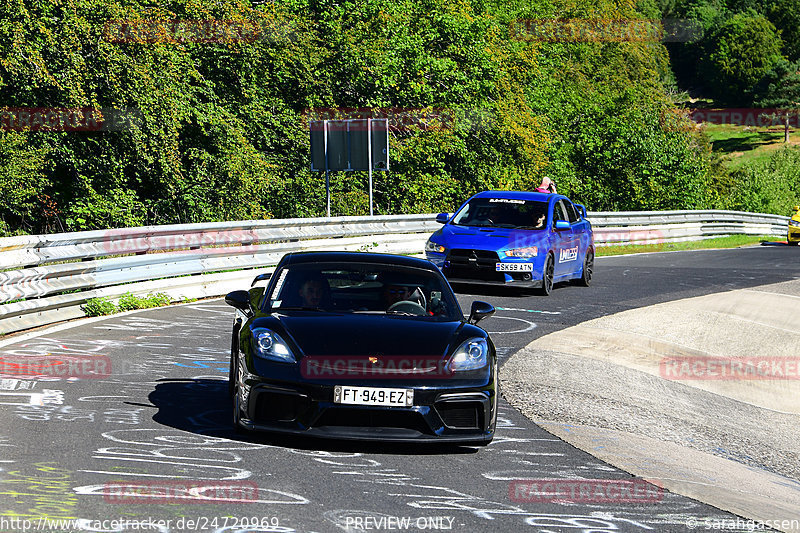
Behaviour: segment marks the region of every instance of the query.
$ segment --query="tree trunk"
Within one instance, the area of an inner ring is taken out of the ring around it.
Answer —
[[[787,112],[784,116],[784,124],[785,128],[784,135],[784,143],[788,143],[789,141],[789,113]]]

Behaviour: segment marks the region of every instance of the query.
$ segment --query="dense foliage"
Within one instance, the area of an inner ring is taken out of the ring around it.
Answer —
[[[672,117],[673,65],[679,83],[690,83],[702,74],[687,64],[703,57],[702,68],[715,71],[705,78],[719,91],[748,90],[777,67],[782,55],[795,60],[798,53],[795,0],[778,0],[766,7],[696,2],[663,7],[646,0],[637,5],[607,0],[559,5],[548,0],[484,0],[282,0],[271,3],[240,0],[10,0],[0,5],[0,106],[11,108],[82,108],[128,110],[137,118],[117,131],[24,131],[0,127],[0,233],[68,231],[153,224],[275,217],[321,216],[325,213],[324,175],[309,170],[308,110],[344,108],[400,109],[412,116],[440,114],[446,118],[393,128],[390,140],[391,171],[374,173],[377,213],[450,211],[470,193],[487,188],[532,189],[546,173],[556,179],[559,189],[595,210],[700,208],[734,204],[729,178],[716,163],[702,134]],[[517,21],[531,19],[656,19],[669,14],[697,18],[706,30],[703,43],[669,48],[656,41],[548,42],[513,30]],[[257,28],[245,40],[229,33],[214,39],[118,38],[119,21],[192,21],[211,19]],[[368,213],[366,172],[332,173],[332,214],[361,215]],[[743,69],[742,54],[762,57]]]

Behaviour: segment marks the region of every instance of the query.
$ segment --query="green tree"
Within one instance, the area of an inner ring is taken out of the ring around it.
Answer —
[[[790,61],[795,61],[800,60],[800,0],[773,0],[767,9],[766,14],[780,33],[784,44],[783,53]]]
[[[778,33],[773,24],[765,17],[752,11],[737,13],[721,24],[710,38],[706,58],[703,64],[703,72],[709,81],[710,87],[717,99],[730,103],[749,103],[753,97],[753,88],[781,59],[782,42]]]

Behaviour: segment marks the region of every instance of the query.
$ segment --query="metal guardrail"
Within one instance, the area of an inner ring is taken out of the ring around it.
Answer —
[[[721,210],[698,210],[692,211],[606,212],[589,212],[586,217],[593,223],[595,243],[599,245],[639,244],[696,240],[738,234],[780,236],[786,236],[789,217],[770,214],[759,214]]]
[[[249,284],[254,275],[253,270],[273,267],[286,252],[294,251],[334,249],[403,253],[420,253],[428,236],[440,226],[431,214],[364,217],[310,218],[173,225],[0,238],[0,333],[4,334],[84,316],[81,305],[92,298],[105,296],[114,299],[129,291],[135,295],[162,292],[177,300],[220,295]],[[736,234],[785,236],[788,217],[727,211],[670,211],[666,212],[593,212],[586,217],[593,223],[596,245],[680,241]]]

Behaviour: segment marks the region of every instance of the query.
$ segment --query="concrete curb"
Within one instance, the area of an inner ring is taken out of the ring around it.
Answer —
[[[666,379],[662,361],[670,357],[711,357],[725,359],[737,357],[788,357],[800,360],[800,330],[794,318],[800,298],[800,281],[792,281],[758,288],[726,292],[660,304],[603,317],[540,338],[512,356],[500,370],[504,397],[533,421],[565,441],[613,465],[657,483],[667,489],[753,520],[764,522],[781,531],[800,531],[800,379],[698,380]],[[788,526],[780,520],[797,520]]]

